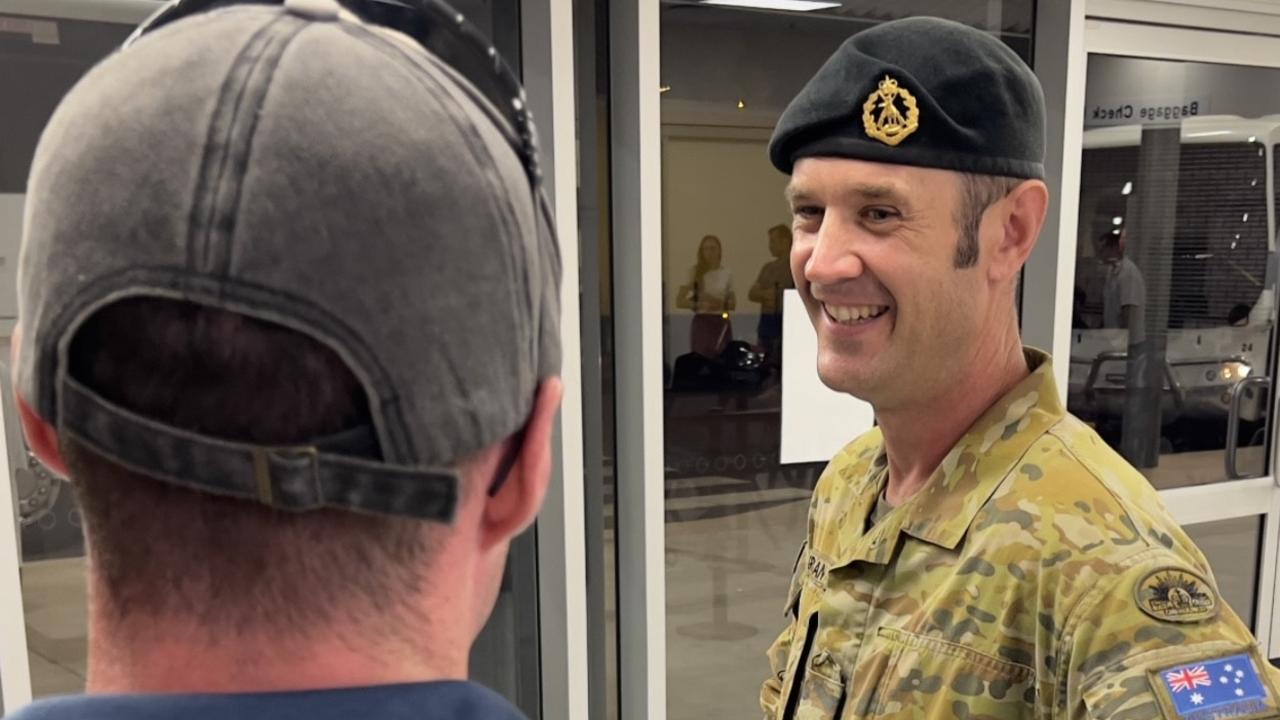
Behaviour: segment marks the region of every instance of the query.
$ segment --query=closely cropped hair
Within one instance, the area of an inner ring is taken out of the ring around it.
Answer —
[[[336,622],[411,632],[416,613],[403,599],[421,584],[431,545],[423,522],[329,510],[298,514],[279,511],[248,501],[194,492],[123,468],[74,439],[63,438],[62,450],[80,503],[100,605],[120,621],[164,617],[183,618],[222,633],[264,629],[298,636]],[[115,404],[166,424],[217,437],[268,444],[298,444],[369,422],[369,401],[359,381],[331,348],[301,333],[241,315],[169,300],[131,299],[112,304],[91,317],[76,334],[69,350],[69,370],[74,377]]]
[[[960,234],[960,238],[954,263],[957,268],[969,268],[976,264],[979,254],[979,242],[978,233],[983,214],[991,205],[1003,198],[1024,181],[1020,178],[964,173],[961,178],[961,195],[955,218]]]

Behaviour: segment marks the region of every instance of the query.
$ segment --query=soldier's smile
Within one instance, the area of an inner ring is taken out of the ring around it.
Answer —
[[[818,301],[824,318],[825,331],[840,336],[861,335],[888,320],[891,314],[892,306],[875,304],[860,304],[840,305]]]
[[[864,324],[882,316],[890,309],[886,305],[837,305],[824,303],[823,308],[832,320],[842,325],[853,325]]]

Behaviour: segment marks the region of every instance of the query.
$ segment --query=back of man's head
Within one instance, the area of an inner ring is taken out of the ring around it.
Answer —
[[[186,620],[200,629],[241,634],[270,632],[297,638],[314,629],[341,623],[360,626],[421,627],[420,611],[413,606],[431,557],[430,526],[417,520],[329,509],[293,514],[250,501],[196,492],[123,467],[72,434],[61,437],[61,451],[80,504],[106,621],[134,627],[160,618]],[[215,436],[283,446],[304,444],[370,423],[369,401],[360,383],[333,350],[301,333],[235,313],[174,301],[145,298],[119,301],[92,315],[76,333],[68,352],[69,374],[111,403],[153,420]]]
[[[35,453],[73,478],[82,506],[90,555],[92,630],[130,639],[132,653],[184,631],[196,638],[234,638],[252,653],[255,638],[302,647],[319,638],[368,655],[412,656],[415,647],[459,641],[462,658],[492,605],[508,540],[532,521],[547,481],[550,425],[558,398],[558,250],[540,191],[531,131],[507,113],[524,98],[496,99],[405,35],[366,22],[328,0],[290,0],[283,5],[218,8],[150,31],[93,70],[64,100],[45,131],[33,163],[19,280],[21,329],[15,372],[24,425]],[[433,624],[433,597],[456,621]]]

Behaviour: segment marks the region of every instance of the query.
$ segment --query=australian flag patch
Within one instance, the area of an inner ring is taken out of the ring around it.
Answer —
[[[1224,720],[1232,718],[1272,717],[1276,705],[1248,653],[1223,658],[1180,665],[1161,670],[1154,674],[1153,681],[1166,691],[1178,720]]]

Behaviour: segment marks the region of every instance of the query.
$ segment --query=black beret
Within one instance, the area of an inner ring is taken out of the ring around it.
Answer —
[[[843,43],[784,111],[768,147],[772,164],[790,175],[797,160],[806,157],[838,157],[1023,178],[1044,178],[1045,112],[1043,89],[1029,67],[1008,47],[988,33],[954,22],[926,16],[888,22],[860,32]]]

